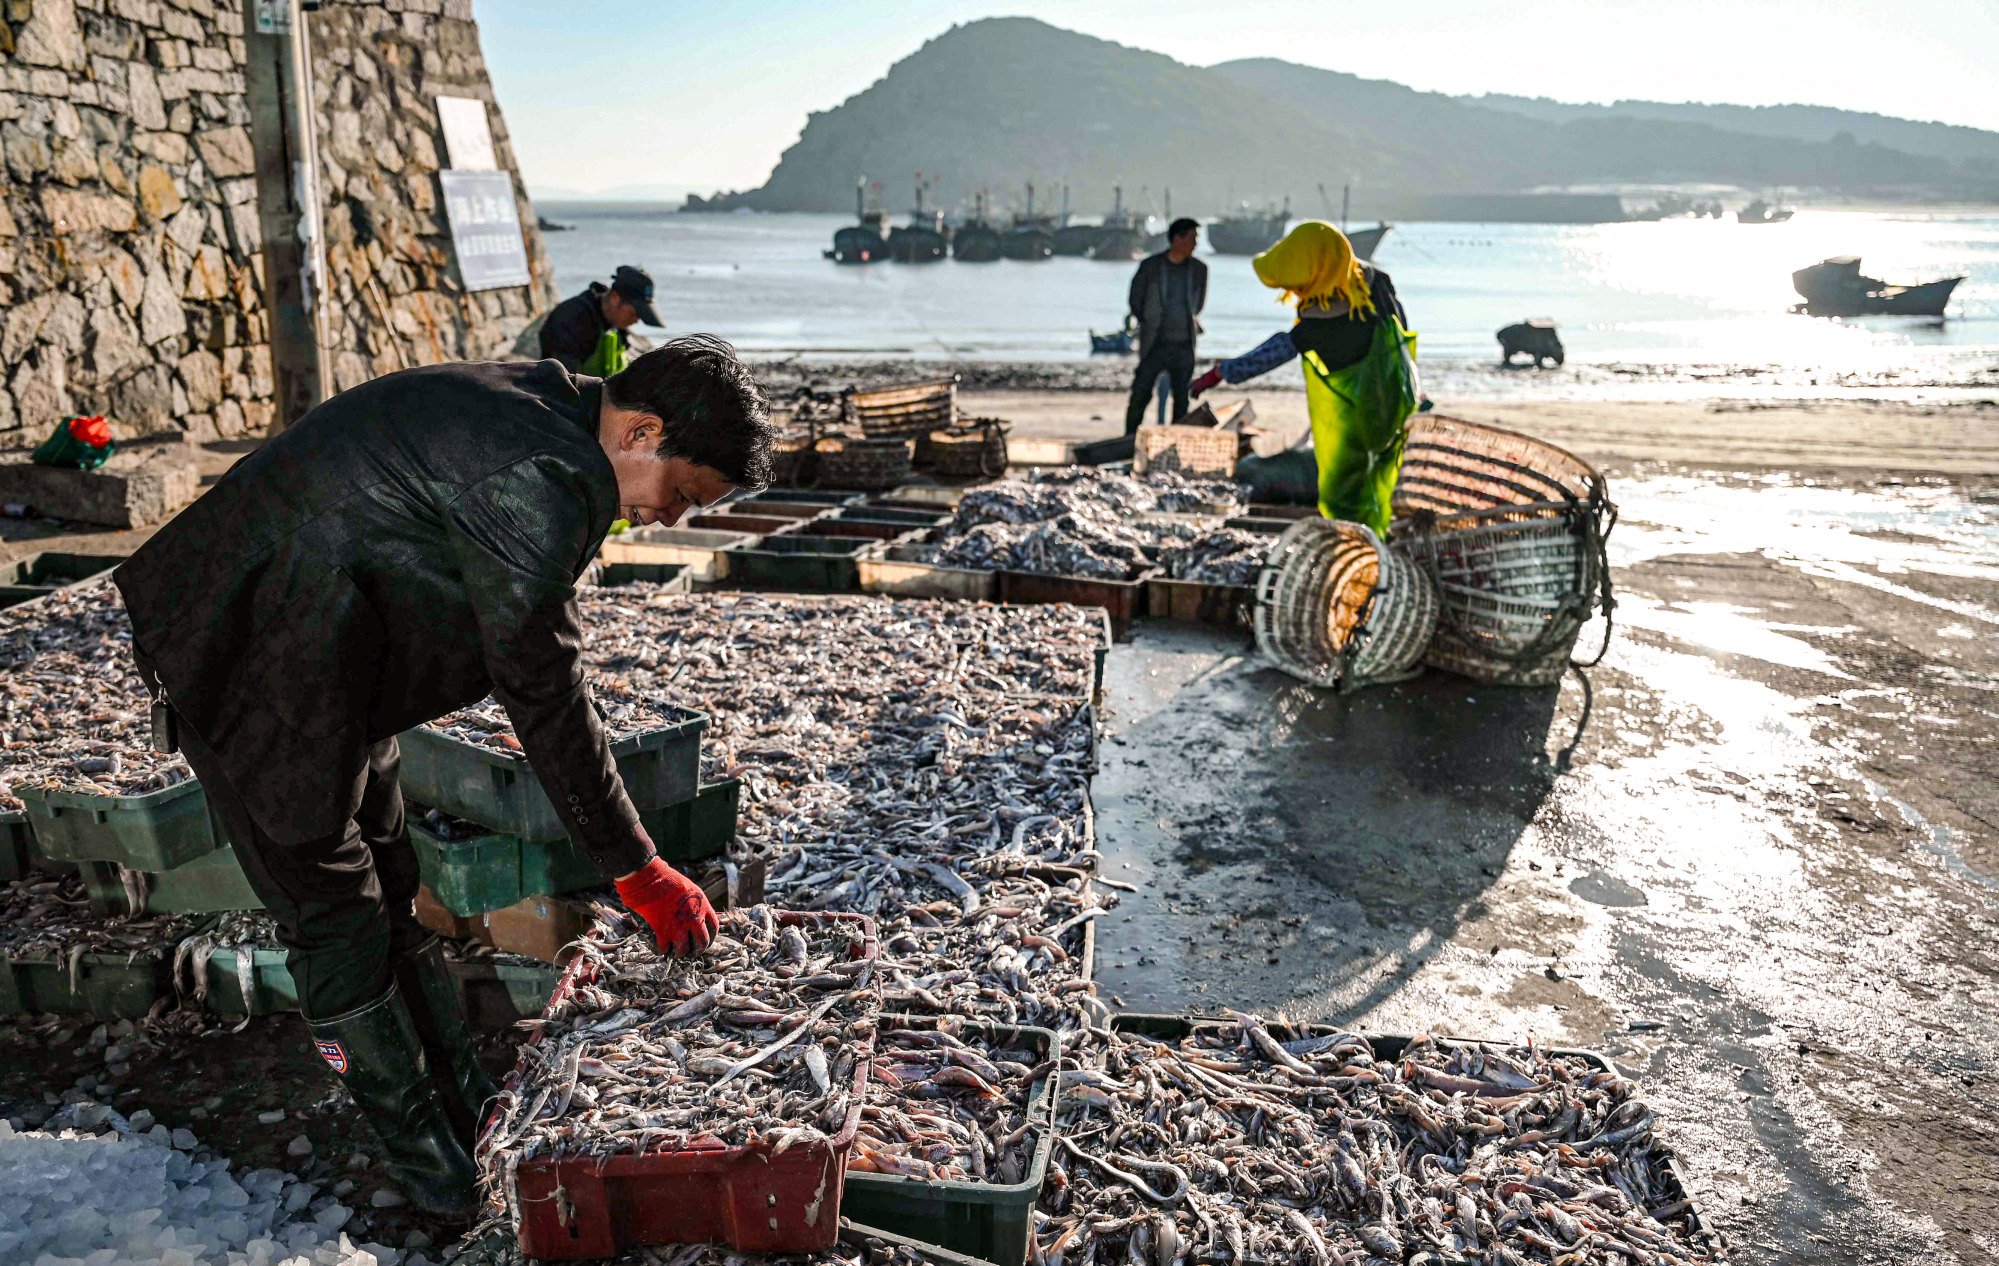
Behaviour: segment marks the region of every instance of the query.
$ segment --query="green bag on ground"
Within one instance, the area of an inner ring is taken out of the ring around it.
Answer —
[[[579,373],[606,378],[621,371],[625,368],[626,350],[624,342],[617,330],[607,330],[601,335],[593,352],[579,367]]]
[[[1385,536],[1391,516],[1391,496],[1398,478],[1408,418],[1416,411],[1419,395],[1414,366],[1416,336],[1391,317],[1376,322],[1370,352],[1354,366],[1330,372],[1315,351],[1303,354],[1308,405],[1319,478],[1319,509],[1324,517],[1363,524]]]
[[[108,425],[101,417],[71,417],[58,422],[51,434],[31,455],[31,462],[45,466],[70,468],[88,471],[100,468],[116,450],[115,441],[111,440]]]

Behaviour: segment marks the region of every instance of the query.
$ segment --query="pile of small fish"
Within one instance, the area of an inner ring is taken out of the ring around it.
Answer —
[[[90,907],[82,878],[73,872],[59,876],[33,874],[0,886],[0,953],[35,955],[50,953],[72,956],[88,953],[131,953],[174,944],[211,915],[152,915],[133,918],[100,914]]]
[[[861,921],[837,919],[782,920],[767,906],[723,913],[720,931],[704,954],[684,959],[661,957],[635,920],[608,918],[581,945],[577,985],[553,1000],[478,1146],[490,1201],[510,1212],[515,1208],[514,1169],[526,1159],[649,1153],[709,1138],[731,1146],[762,1141],[779,1150],[837,1135],[853,1112],[856,1069],[872,1055],[880,1004],[876,958],[863,952]]]
[[[1196,511],[1209,515],[1241,505],[1241,488],[1225,481],[1192,481],[1173,473],[1156,473],[1143,479],[1088,467],[1071,467],[981,486],[964,494],[951,519],[927,534],[912,556],[942,565],[981,570],[1010,570],[1101,579],[1129,579],[1151,564],[1152,557],[1167,546],[1187,543],[1214,529],[1219,520],[1183,517]]]
[[[1271,537],[1238,529],[1220,528],[1195,537],[1183,544],[1164,546],[1158,561],[1168,577],[1172,579],[1222,585],[1250,585],[1255,583],[1273,541]]]
[[[132,661],[129,621],[116,587],[102,583],[57,591],[33,605],[0,613],[0,810],[21,810],[14,788],[24,786],[110,795],[129,795],[164,789],[193,777],[181,756],[153,750],[149,698]]]
[[[1687,1206],[1661,1195],[1663,1166],[1650,1141],[1651,1118],[1634,1084],[1606,1068],[1536,1047],[1508,1050],[1414,1040],[1398,1061],[1379,1060],[1367,1040],[1349,1032],[1285,1039],[1255,1017],[1239,1015],[1166,1042],[1128,1033],[1107,1034],[1101,1069],[1066,1072],[1058,1177],[1044,1189],[1034,1260],[1040,1266],[1127,1258],[1142,1263],[1202,1260],[1308,1262],[1320,1266],[1367,1261],[1572,1261],[1674,1264],[1716,1260],[1682,1225]]]
[[[590,684],[592,702],[609,740],[614,742],[651,729],[663,727],[683,719],[677,710],[613,677],[594,677]],[[430,722],[424,727],[473,744],[496,748],[511,753],[521,753],[523,749],[504,706],[491,696],[477,704],[454,712]]]
[[[895,1029],[881,1031],[849,1170],[890,1174],[928,1180],[995,1182],[1010,1185],[1025,1181],[1038,1136],[1026,1115],[1035,1086],[1054,1074],[1054,1065],[1025,1043],[1004,1046],[980,1028]]]

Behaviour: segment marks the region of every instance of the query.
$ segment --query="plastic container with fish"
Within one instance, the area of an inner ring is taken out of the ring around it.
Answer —
[[[761,1139],[738,1147],[701,1141],[637,1153],[520,1160],[516,1169],[519,1248],[526,1257],[565,1260],[606,1257],[639,1245],[715,1241],[745,1252],[816,1252],[838,1241],[846,1167],[865,1100],[873,1042],[867,1042],[856,1060],[848,1112],[837,1134],[783,1148]],[[855,957],[870,958],[879,953],[872,920],[862,915],[782,912],[779,923],[799,927],[847,922],[861,930]],[[595,963],[586,956],[575,959],[550,999],[551,1010],[573,989],[596,978]],[[525,1075],[526,1057],[509,1078],[505,1090],[518,1093]]]
[[[1053,1143],[1054,1099],[1051,1078],[1045,1074],[1030,1086],[1024,1112],[1029,1133],[1026,1173],[1014,1183],[919,1179],[848,1169],[843,1209],[849,1217],[894,1233],[930,1243],[1001,1266],[1023,1266],[1032,1238],[1034,1207],[1045,1178]],[[1034,1050],[1041,1065],[1059,1067],[1060,1037],[1044,1028],[915,1016],[883,1016],[880,1028],[884,1034],[900,1029],[946,1028],[957,1037],[977,1037],[992,1047],[1018,1047]]]
[[[749,588],[797,592],[845,592],[857,587],[857,555],[872,544],[869,540],[799,534],[767,537],[753,547],[728,550],[728,569],[731,582]]]
[[[1060,603],[1100,607],[1107,612],[1115,641],[1129,641],[1132,624],[1146,614],[1146,582],[1154,572],[1150,568],[1136,571],[1125,579],[1103,579],[1088,577],[1064,576],[1009,570],[998,570],[998,597],[1001,602],[1015,604]]]
[[[566,828],[528,761],[519,752],[472,742],[435,729],[420,726],[401,735],[401,785],[409,798],[457,817],[524,840],[543,841],[565,837]],[[700,739],[709,722],[703,713],[673,708],[673,719],[612,741],[611,750],[628,795],[641,813],[693,797],[698,789]]]
[[[156,791],[122,795],[22,786],[15,787],[41,854],[56,861],[106,861],[145,871],[166,871],[224,846],[227,840],[198,780],[190,779]]]

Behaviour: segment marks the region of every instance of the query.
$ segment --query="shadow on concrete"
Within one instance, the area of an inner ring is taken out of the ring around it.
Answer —
[[[1557,720],[1558,689],[1501,690],[1433,671],[1411,682],[1342,695],[1311,688],[1257,664],[1241,641],[1194,628],[1148,624],[1113,656],[1109,678],[1110,736],[1094,791],[1107,875],[1141,887],[1099,925],[1099,978],[1126,1007],[1207,1011],[1230,1006],[1287,1011],[1295,1018],[1339,1020],[1364,1012],[1417,970],[1476,908],[1554,785],[1560,754],[1577,742],[1575,717]]]

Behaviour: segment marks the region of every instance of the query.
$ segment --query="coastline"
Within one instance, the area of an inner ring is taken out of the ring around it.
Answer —
[[[1518,392],[1430,389],[1438,412],[1521,430],[1566,447],[1609,471],[1645,462],[1704,469],[1789,472],[1802,476],[1831,471],[1844,479],[1939,475],[1977,483],[1999,479],[1999,382],[1985,389],[1909,389],[1792,395],[1732,393],[1718,384],[1662,398],[1592,389],[1581,383],[1513,374],[1524,382]],[[1106,438],[1121,432],[1132,362],[1127,357],[1090,362],[813,361],[793,358],[756,362],[756,373],[777,405],[803,386],[831,394],[851,384],[890,384],[957,375],[961,414],[1005,418],[1019,437],[1074,442]],[[1275,382],[1246,389],[1222,386],[1210,396],[1216,403],[1250,400],[1259,426],[1281,437],[1296,436],[1307,424],[1303,387],[1289,376],[1271,375]]]

